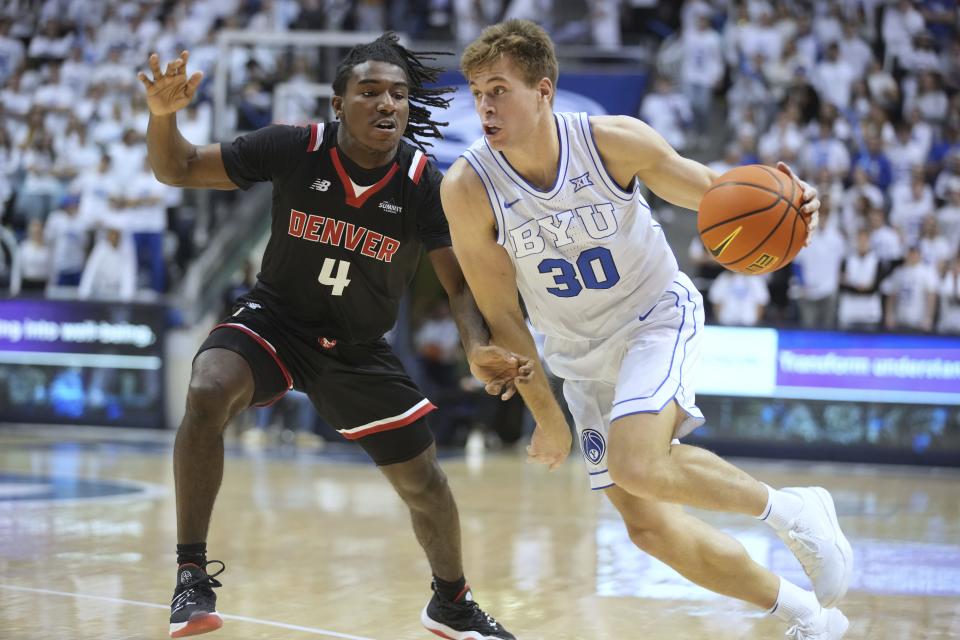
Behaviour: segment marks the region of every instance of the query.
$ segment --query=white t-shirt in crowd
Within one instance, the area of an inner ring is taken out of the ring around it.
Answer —
[[[45,243],[52,249],[51,274],[54,278],[61,273],[80,273],[83,269],[86,257],[89,226],[89,222],[78,213],[72,215],[63,210],[55,210],[49,214],[44,230]]]
[[[922,263],[914,265],[905,265],[900,267],[884,281],[881,288],[882,292],[888,295],[896,295],[895,320],[899,326],[911,328],[924,329],[924,323],[928,317],[927,294],[937,292],[939,284],[936,273],[929,265]]]
[[[50,270],[50,250],[48,246],[44,244],[36,244],[28,240],[20,244],[19,254],[21,265],[21,274],[23,279],[35,281],[45,281],[49,278]]]
[[[682,84],[708,87],[712,88],[717,86],[723,77],[725,67],[722,54],[722,42],[719,34],[712,29],[701,31],[695,28],[684,30],[682,39],[683,51],[683,57],[681,69]]]
[[[159,202],[138,207],[131,207],[125,210],[125,215],[129,221],[126,228],[135,233],[161,233],[165,231],[167,226],[166,215],[166,207],[167,191],[172,188],[157,181],[152,173],[146,173],[141,171],[133,175],[127,184],[123,194],[127,198],[132,200],[147,199],[154,199]]]
[[[755,326],[758,321],[758,307],[766,305],[769,301],[769,292],[764,278],[760,276],[755,276],[725,271],[717,276],[709,290],[709,301],[717,307],[718,314],[717,320],[720,324],[738,326]]]
[[[846,254],[846,245],[843,237],[834,225],[822,225],[812,237],[808,246],[800,252],[795,262],[801,269],[802,298],[806,300],[821,300],[838,292],[840,267]]]
[[[960,333],[960,273],[950,270],[944,276],[940,284],[939,292],[940,296],[940,309],[937,330],[941,333]]]
[[[871,232],[870,241],[871,250],[875,253],[880,260],[885,262],[899,259],[903,257],[904,253],[903,243],[901,237],[896,230],[889,226],[885,225]]]
[[[134,256],[121,245],[115,248],[105,240],[99,240],[94,248],[85,266],[78,291],[78,296],[83,299],[118,300],[130,300],[134,297],[137,270]]]

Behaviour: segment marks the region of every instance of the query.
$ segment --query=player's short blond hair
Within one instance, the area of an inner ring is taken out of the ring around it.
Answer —
[[[485,28],[479,37],[466,47],[461,59],[461,71],[469,81],[472,74],[490,66],[506,56],[518,67],[525,82],[530,86],[535,86],[544,78],[548,78],[555,87],[559,70],[553,43],[543,28],[531,21],[513,19]]]

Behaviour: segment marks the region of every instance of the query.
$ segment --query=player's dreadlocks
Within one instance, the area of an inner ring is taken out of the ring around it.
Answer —
[[[424,61],[435,60],[437,55],[450,55],[442,52],[413,52],[400,45],[398,35],[388,31],[371,43],[354,46],[337,67],[333,88],[335,95],[343,96],[353,67],[367,61],[379,61],[397,65],[405,71],[409,84],[408,98],[409,104],[408,122],[403,135],[415,143],[421,150],[426,151],[425,146],[433,146],[428,142],[417,138],[421,137],[439,139],[443,138],[440,128],[449,123],[431,120],[428,107],[445,108],[450,104],[450,98],[443,97],[454,90],[450,87],[427,88],[423,84],[436,82],[442,69],[425,65]]]

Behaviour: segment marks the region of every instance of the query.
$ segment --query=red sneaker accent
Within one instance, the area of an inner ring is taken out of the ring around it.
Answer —
[[[195,615],[189,620],[185,626],[175,631],[171,630],[170,635],[171,638],[178,638],[198,635],[220,629],[223,625],[223,621],[219,614],[215,613],[209,614],[204,613],[199,615]]]

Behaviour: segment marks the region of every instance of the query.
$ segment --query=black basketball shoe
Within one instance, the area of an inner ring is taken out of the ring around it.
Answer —
[[[216,595],[212,589],[223,586],[214,578],[225,570],[223,562],[215,560],[206,563],[203,568],[193,564],[185,564],[178,567],[177,584],[172,598],[169,634],[172,639],[196,635],[220,629],[223,624],[223,620],[216,610]],[[206,572],[206,567],[213,563],[220,564],[220,569],[211,575]]]
[[[428,631],[448,640],[516,640],[515,636],[509,632],[491,616],[484,612],[474,600],[468,586],[456,601],[448,601],[440,598],[436,592],[421,613],[421,622]]]

